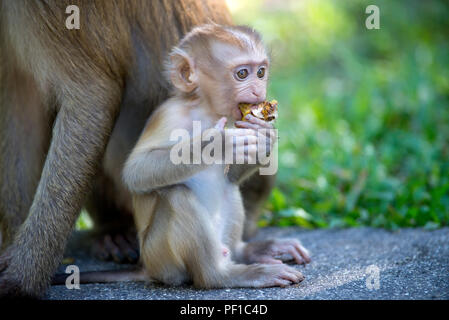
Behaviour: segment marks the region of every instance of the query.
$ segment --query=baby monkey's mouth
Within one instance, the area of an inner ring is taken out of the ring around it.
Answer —
[[[245,117],[249,114],[251,114],[257,118],[265,121],[270,122],[274,121],[277,117],[277,109],[278,103],[275,99],[270,101],[265,101],[258,104],[244,103],[239,103],[238,106],[242,114],[242,120],[245,121]]]

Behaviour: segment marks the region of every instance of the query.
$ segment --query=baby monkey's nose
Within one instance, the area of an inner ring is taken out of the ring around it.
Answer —
[[[264,99],[265,101],[266,90],[264,88],[256,87],[252,90],[253,95],[257,97],[259,99],[263,101]]]
[[[265,101],[265,92],[264,90],[254,89],[250,92],[252,93],[252,98],[254,98],[254,101],[250,101],[255,104]]]

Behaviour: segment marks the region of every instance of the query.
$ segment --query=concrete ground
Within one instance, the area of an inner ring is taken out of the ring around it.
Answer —
[[[307,231],[297,228],[265,228],[259,232],[258,238],[277,237],[294,237],[300,239],[305,247],[311,251],[313,261],[305,267],[297,266],[303,273],[306,278],[301,284],[286,288],[197,290],[189,286],[175,287],[134,282],[109,284],[82,284],[80,290],[70,290],[63,286],[52,286],[47,295],[47,299],[202,299],[222,300],[231,299],[237,300],[246,299],[449,299],[449,228],[428,231],[420,229],[403,229],[392,233],[381,229],[362,228],[335,230],[317,230]],[[85,233],[74,233],[65,256],[74,260],[69,263],[78,265],[81,271],[106,270],[129,267],[129,265],[118,265],[114,263],[97,261],[89,256],[90,243]],[[61,265],[58,272],[64,272],[65,266]]]

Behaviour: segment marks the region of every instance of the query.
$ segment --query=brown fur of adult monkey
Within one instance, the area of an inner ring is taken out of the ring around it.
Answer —
[[[42,1],[0,0],[0,228],[2,251],[0,257],[0,296],[23,295],[39,296],[45,291],[60,260],[68,237],[83,203],[94,216],[96,226],[108,231],[112,221],[120,227],[123,212],[131,212],[130,198],[121,181],[121,169],[127,153],[134,145],[152,109],[167,97],[166,82],[162,75],[162,59],[179,38],[194,26],[211,21],[230,24],[229,14],[222,1],[178,0],[143,1],[120,0],[109,1],[53,0]],[[80,30],[68,30],[65,26],[67,5],[77,5],[80,9]],[[106,253],[117,258],[119,246],[105,240]],[[85,204],[86,196],[93,184],[93,189]]]
[[[237,161],[255,159],[259,147],[257,140],[263,129],[273,129],[272,125],[251,115],[247,115],[248,122],[240,121],[242,115],[238,107],[240,103],[257,104],[265,100],[269,61],[260,37],[253,29],[209,24],[195,28],[185,36],[177,47],[172,50],[168,67],[170,80],[174,88],[173,96],[162,104],[153,114],[126,163],[123,174],[124,180],[133,194],[134,212],[141,250],[141,259],[148,277],[174,286],[192,281],[195,286],[203,288],[222,287],[253,287],[284,286],[302,281],[303,277],[299,271],[283,263],[280,257],[289,253],[298,264],[308,263],[310,259],[307,252],[296,239],[271,240],[246,243],[242,241],[244,217],[244,210],[239,185],[259,168],[260,164],[231,164],[228,173],[224,173],[225,164],[208,164],[204,161],[198,164],[173,163],[170,157],[175,143],[169,139],[174,130],[185,129],[192,138],[182,142],[187,148],[181,150],[192,150],[195,139],[193,122],[198,120],[203,130],[214,127],[224,133],[224,126],[228,118],[234,120],[236,128],[226,129],[226,135],[235,139],[223,139],[226,151],[233,150]],[[269,130],[270,149],[276,139],[274,130]],[[203,152],[209,143],[196,140]]]

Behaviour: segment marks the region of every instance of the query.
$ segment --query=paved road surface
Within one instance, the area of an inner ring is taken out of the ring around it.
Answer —
[[[198,290],[188,286],[182,287],[172,287],[134,282],[126,283],[81,285],[81,290],[69,290],[64,286],[52,286],[47,295],[47,299],[216,299],[229,299],[449,299],[449,228],[428,231],[420,229],[404,229],[394,232],[389,232],[381,229],[363,228],[336,230],[317,230],[307,231],[296,228],[266,228],[259,232],[258,238],[275,237],[297,237],[311,251],[313,262],[305,267],[297,266],[307,278],[300,285],[286,288],[242,289]],[[107,263],[98,261],[89,256],[89,241],[84,233],[75,233],[71,241],[65,256],[75,258],[74,264],[78,265],[82,271],[112,269],[128,266],[119,266],[111,262]],[[379,275],[378,290],[375,279],[377,270]],[[63,272],[65,266],[61,266],[59,271]]]

